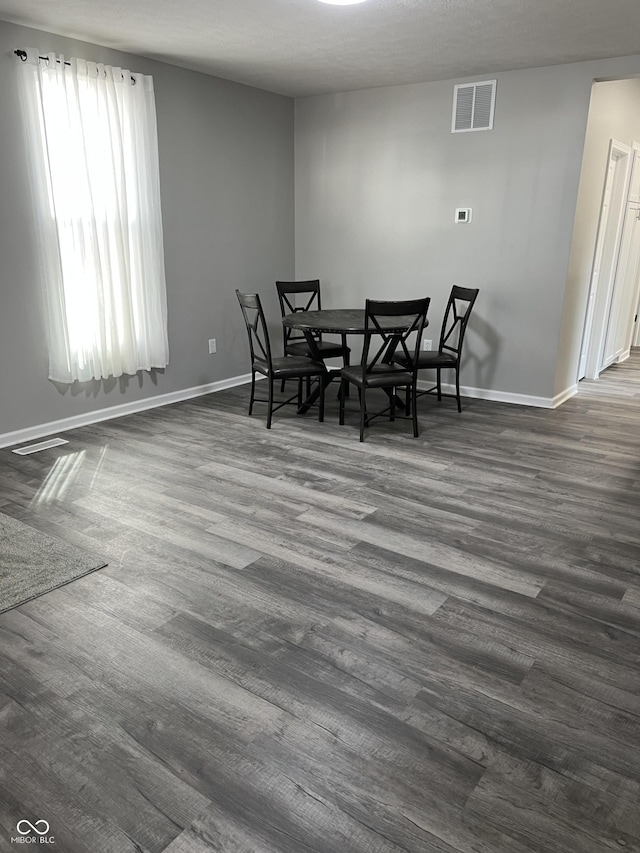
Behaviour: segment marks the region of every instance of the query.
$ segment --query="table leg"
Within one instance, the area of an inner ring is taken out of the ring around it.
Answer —
[[[298,408],[298,414],[305,414],[309,409],[313,405],[317,402],[320,395],[321,388],[324,391],[333,379],[339,374],[339,370],[326,370],[326,373],[319,379],[318,383],[311,390]],[[304,333],[309,349],[312,360],[324,363],[324,360],[317,346],[317,342],[312,332],[304,330]],[[345,341],[347,336],[344,336]]]

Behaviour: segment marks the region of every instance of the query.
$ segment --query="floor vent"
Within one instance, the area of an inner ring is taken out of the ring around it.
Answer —
[[[15,449],[12,452],[19,455],[26,455],[69,443],[67,440],[58,437],[51,439],[39,443]]]
[[[493,129],[496,86],[496,79],[469,84],[462,84],[454,86],[454,95],[452,125],[452,133]]]

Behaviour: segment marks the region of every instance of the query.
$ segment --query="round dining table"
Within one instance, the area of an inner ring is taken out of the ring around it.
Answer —
[[[281,320],[285,327],[302,331],[311,335],[322,333],[346,335],[350,334],[363,335],[365,331],[365,313],[364,308],[346,308],[342,309],[327,309],[312,311],[299,311],[287,315]],[[400,317],[379,318],[380,327],[386,332],[404,332],[416,318]]]
[[[299,311],[286,315],[281,319],[284,327],[302,331],[308,344],[311,356],[314,360],[323,361],[321,353],[316,344],[317,336],[324,333],[341,335],[343,351],[346,355],[348,351],[346,340],[347,335],[364,335],[366,330],[365,313],[364,308],[345,308],[341,309],[324,309],[312,311]],[[415,320],[415,316],[398,316],[394,317],[377,318],[381,332],[393,334],[405,332]],[[316,387],[298,410],[300,414],[305,413],[318,397],[320,388]],[[325,387],[341,373],[339,369],[328,369],[324,381]],[[402,408],[402,402],[398,400],[398,405]]]

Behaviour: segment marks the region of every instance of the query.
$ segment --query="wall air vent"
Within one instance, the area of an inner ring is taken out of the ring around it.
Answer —
[[[496,86],[497,80],[490,80],[468,84],[461,84],[454,86],[452,133],[493,129]]]

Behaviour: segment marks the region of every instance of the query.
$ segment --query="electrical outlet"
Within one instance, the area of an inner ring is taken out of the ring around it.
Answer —
[[[213,339],[209,339],[208,343],[209,349],[209,354],[215,354],[217,351],[216,343],[216,339],[215,338]]]
[[[432,349],[432,340],[423,339],[422,343],[422,347],[423,351],[431,351]]]

